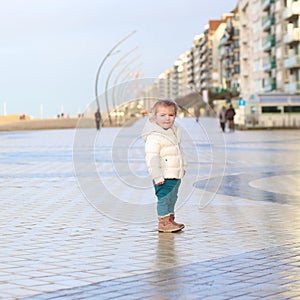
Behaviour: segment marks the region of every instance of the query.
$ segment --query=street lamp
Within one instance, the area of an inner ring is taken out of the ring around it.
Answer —
[[[136,69],[137,67],[142,65],[142,63],[141,63],[138,65],[129,70],[129,66],[140,57],[140,55],[135,57],[130,61],[120,70],[115,78],[113,85],[112,94],[112,101],[114,109],[116,110],[119,105],[119,103],[116,104],[116,100],[115,102],[116,96],[115,98],[116,90],[116,86],[117,88],[117,95],[118,93],[117,99],[119,99],[121,89],[121,85],[124,81],[125,79],[122,80],[121,84],[118,83],[119,79],[122,74],[126,72],[126,75],[132,70]],[[117,115],[120,115],[119,114],[120,112],[117,111]],[[117,118],[118,120],[118,116],[117,116],[116,120]]]
[[[120,91],[120,95],[119,98],[126,98],[132,90],[132,86],[134,83],[134,87],[136,91],[137,90],[136,86],[137,80],[141,75],[141,71],[140,67],[139,69],[137,68],[143,64],[138,64],[130,70],[129,71],[125,77],[123,78],[122,82],[125,82],[127,79],[129,84],[126,87],[124,86],[123,90]],[[130,79],[130,77],[134,77],[134,79]]]
[[[133,31],[128,35],[126,36],[113,46],[109,52],[106,55],[103,59],[97,71],[95,83],[95,93],[97,105],[97,109],[99,110],[100,113],[100,106],[98,96],[98,82],[100,73],[103,66],[108,57],[112,55],[117,47],[131,36],[137,31]]]
[[[118,90],[120,87],[120,83],[119,85],[118,83],[118,81],[120,77],[125,71],[126,73],[126,77],[130,71],[131,70],[135,68],[128,70],[129,66],[139,58],[142,56],[140,55],[135,57],[124,66],[117,75],[114,82],[113,86],[116,87],[118,85]],[[114,107],[116,106],[115,97],[115,89],[113,89],[112,96],[112,100]],[[123,83],[125,79],[126,78],[122,78],[124,79],[120,82]],[[139,66],[143,64],[141,62],[138,66]],[[119,94],[119,90],[118,91],[118,96]]]
[[[122,83],[128,80],[127,78],[131,76],[135,76],[135,80],[130,80],[126,85],[122,84],[122,89],[120,89],[118,95],[118,99],[121,99],[123,103],[127,103],[125,106],[125,120],[127,116],[128,118],[128,113],[133,104],[132,101],[132,92],[135,92],[135,97],[137,97],[138,91],[138,79],[141,74],[139,69],[137,68],[142,65],[141,62],[140,64],[133,67],[127,73],[124,77],[122,81]],[[128,102],[129,96],[131,100],[131,101]]]
[[[122,79],[121,80],[119,85],[118,83],[119,88],[118,90],[117,99],[121,99],[120,95],[122,94],[122,90],[121,89],[122,85],[128,78],[130,73],[132,73],[137,70],[138,66],[140,68],[142,65],[142,63],[137,64],[133,66],[129,69],[129,67],[133,62],[137,61],[140,56],[137,56],[126,65],[122,70],[123,71],[119,73],[116,78],[116,83],[120,76],[121,75],[125,72],[126,72]],[[115,101],[115,98],[113,94],[113,101]]]
[[[122,61],[134,51],[139,48],[138,47],[138,46],[129,51],[119,59],[115,65],[111,69],[106,81],[105,90],[105,100],[107,112],[109,120],[110,125],[112,124],[112,120],[111,119],[109,107],[108,100],[108,96],[107,94],[108,90],[108,86],[111,76],[113,72],[122,62]]]

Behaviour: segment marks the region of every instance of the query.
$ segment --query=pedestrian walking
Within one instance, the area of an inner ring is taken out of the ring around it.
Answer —
[[[180,128],[174,124],[177,113],[177,106],[175,102],[170,100],[158,100],[154,105],[152,109],[152,116],[146,122],[142,135],[145,142],[146,162],[148,170],[153,180],[154,189],[157,200],[158,232],[176,232],[184,229],[184,224],[175,222],[175,207],[178,197],[178,190],[182,179],[185,174],[187,166],[180,145]]]
[[[236,113],[231,103],[230,105],[226,112],[226,118],[228,121],[230,131],[234,131],[235,127],[234,121],[234,117]]]
[[[223,132],[225,132],[226,118],[226,108],[227,107],[223,106],[219,113],[220,126]]]
[[[196,122],[199,122],[200,114],[200,107],[201,106],[197,105],[194,107],[194,111]]]
[[[95,112],[95,118],[96,126],[97,130],[101,130],[100,129],[101,115],[99,109]]]

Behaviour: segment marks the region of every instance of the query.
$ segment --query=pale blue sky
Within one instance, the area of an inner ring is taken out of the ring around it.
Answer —
[[[183,53],[192,47],[194,35],[202,33],[209,19],[220,19],[223,13],[229,13],[236,5],[238,0],[212,0],[208,1],[198,0],[155,0],[149,1],[132,0],[0,0],[1,7],[0,12],[0,115],[4,113],[5,102],[7,114],[27,114],[40,118],[42,108],[44,117],[51,117],[61,112],[62,106],[65,114],[76,115],[78,111],[83,112],[86,106],[95,99],[95,82],[97,69],[105,55],[116,43],[134,30],[137,32],[119,47],[120,52],[108,58],[99,76],[99,95],[103,92],[107,76],[113,65],[126,53],[137,46],[140,47],[128,56],[128,60],[140,56],[132,65],[142,72],[143,78],[155,78],[161,73],[172,66],[175,60]]]

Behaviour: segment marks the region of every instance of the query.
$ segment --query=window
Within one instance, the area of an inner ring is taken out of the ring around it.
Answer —
[[[258,59],[254,61],[254,70],[255,72],[260,71],[260,60]]]
[[[253,5],[253,15],[257,16],[259,7],[257,2],[256,1]]]
[[[235,74],[239,74],[240,72],[240,65],[234,65],[234,72]]]
[[[255,35],[258,31],[258,21],[255,21],[253,24],[253,32]]]
[[[300,106],[284,106],[284,113],[300,113]]]
[[[282,107],[274,106],[262,106],[262,113],[281,113],[282,109]]]
[[[261,90],[261,81],[259,80],[255,80],[255,92],[260,92]]]
[[[254,40],[253,47],[254,53],[257,53],[259,50],[259,43],[257,39],[255,42]]]

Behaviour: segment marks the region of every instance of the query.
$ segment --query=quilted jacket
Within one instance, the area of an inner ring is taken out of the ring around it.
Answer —
[[[156,184],[163,181],[166,179],[181,179],[184,175],[187,167],[180,145],[180,135],[179,128],[175,125],[166,130],[161,127],[151,118],[149,118],[144,127],[142,134],[145,144],[146,162],[149,173]]]

